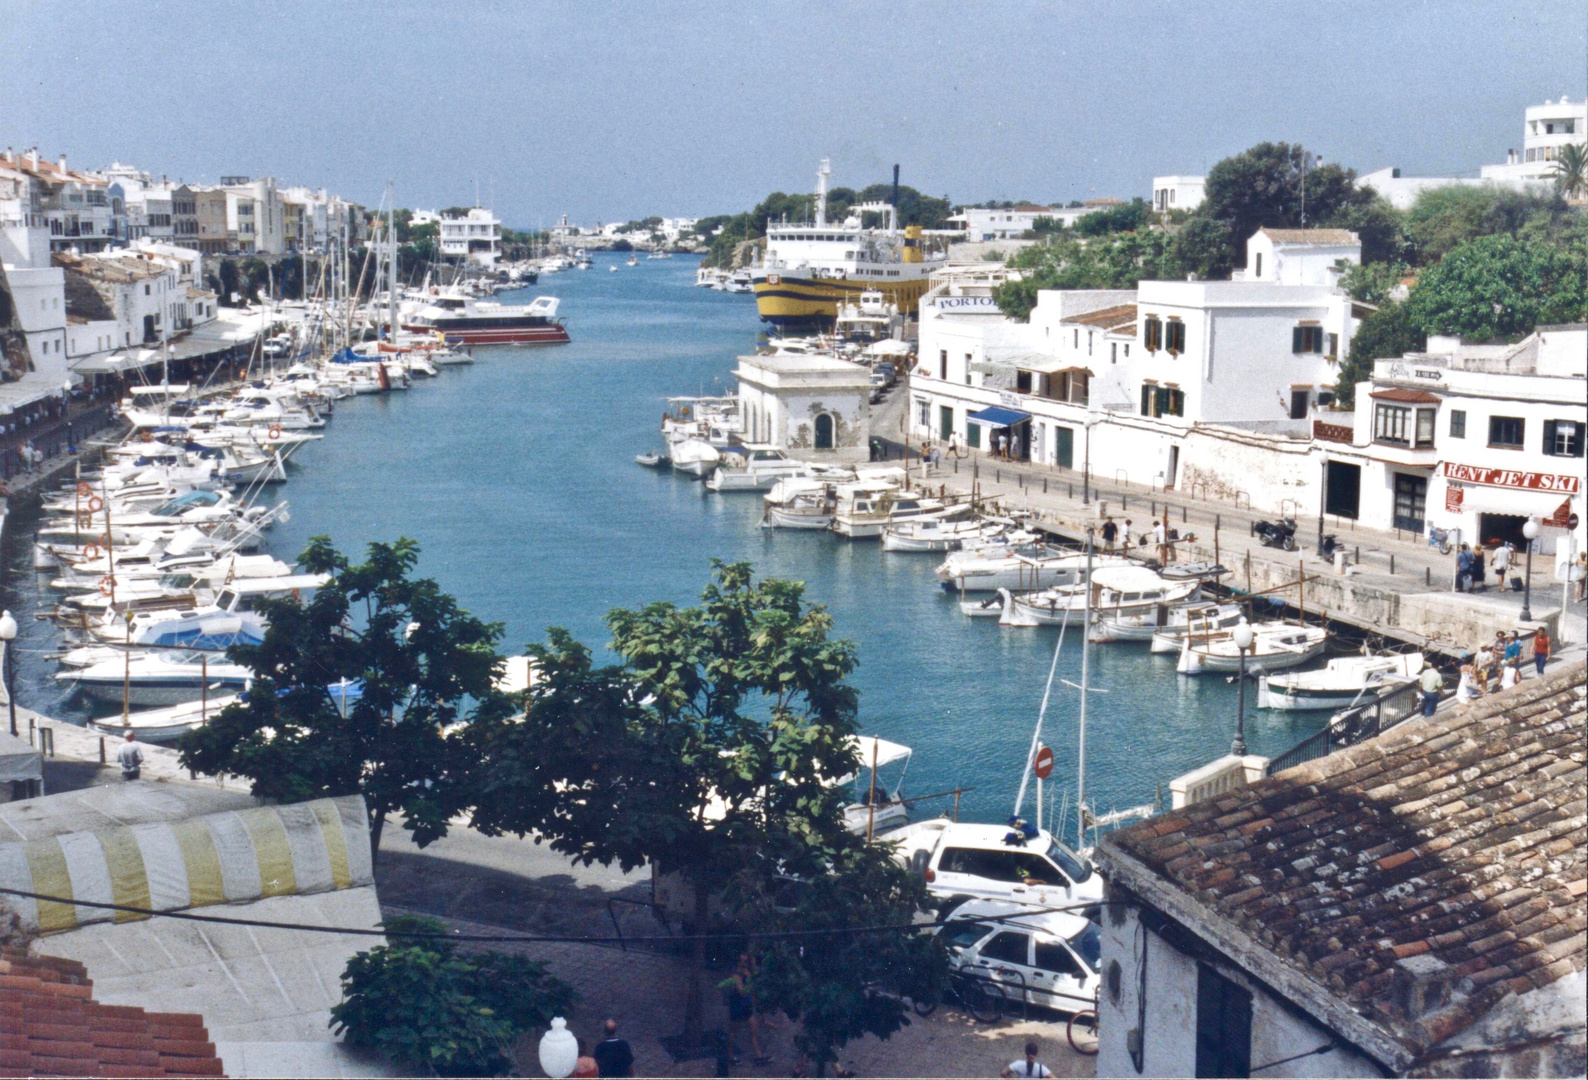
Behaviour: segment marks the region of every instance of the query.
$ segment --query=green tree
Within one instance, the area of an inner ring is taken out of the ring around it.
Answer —
[[[1567,208],[1558,196],[1545,196],[1484,187],[1450,186],[1429,189],[1420,194],[1405,215],[1405,229],[1416,264],[1422,266],[1433,265],[1458,246],[1480,237],[1496,235],[1517,236],[1531,227],[1549,232],[1555,230],[1567,216]]]
[[[1145,228],[1151,221],[1151,208],[1145,199],[1137,197],[1129,203],[1089,213],[1077,219],[1073,231],[1082,236],[1099,236],[1113,233],[1130,232]]]
[[[1371,380],[1374,360],[1399,357],[1407,353],[1421,351],[1426,347],[1426,335],[1416,325],[1403,304],[1388,302],[1362,321],[1351,340],[1348,356],[1341,366],[1335,388],[1337,402],[1348,408],[1353,406],[1356,383]]]
[[[235,306],[234,295],[241,295],[242,281],[237,262],[231,258],[224,258],[220,260],[217,272],[218,299],[221,304],[227,306]]]
[[[1391,292],[1412,271],[1407,264],[1400,262],[1381,262],[1348,266],[1340,278],[1340,285],[1352,299],[1375,305],[1383,304],[1391,300]]]
[[[948,958],[937,935],[897,930],[862,932],[865,927],[905,927],[929,901],[923,881],[872,847],[857,842],[836,859],[832,873],[813,878],[800,891],[792,908],[763,896],[746,911],[747,921],[771,943],[761,958],[755,989],[759,1001],[800,1022],[794,1043],[822,1075],[848,1041],[870,1034],[886,1039],[909,1023],[904,997],[921,1003],[939,1000],[946,981]],[[780,930],[807,933],[812,930],[831,931],[814,942],[809,937],[775,936]]]
[[[330,1027],[350,1045],[375,1050],[398,1063],[443,1076],[497,1075],[510,1064],[511,1043],[520,1033],[547,1025],[553,1016],[566,1010],[578,997],[565,983],[547,974],[543,964],[500,952],[460,952],[440,920],[416,916],[397,916],[382,923],[391,934],[436,935],[432,937],[397,936],[392,943],[357,953],[349,959],[342,977],[343,1000],[331,1008]]]
[[[1588,143],[1567,143],[1562,149],[1552,168],[1552,176],[1559,194],[1568,199],[1580,200],[1588,197]]]
[[[1517,337],[1531,332],[1537,324],[1580,321],[1588,316],[1588,253],[1500,234],[1480,237],[1456,247],[1436,265],[1422,272],[1407,301],[1407,314],[1422,333],[1456,335],[1477,341]]]
[[[299,560],[306,572],[331,575],[311,597],[261,601],[269,625],[262,644],[231,648],[230,657],[255,672],[249,694],[179,741],[181,764],[202,773],[248,777],[253,795],[289,802],[361,793],[370,814],[372,854],[377,854],[386,817],[397,812],[420,847],[446,834],[448,820],[469,802],[469,762],[455,750],[461,736],[448,729],[506,717],[512,705],[493,687],[501,625],[483,622],[463,610],[431,580],[413,577],[420,550],[413,540],[369,544],[365,562],[351,565],[324,536],[312,538]],[[332,691],[344,679],[356,682],[363,692],[342,703]]]
[[[1022,277],[999,286],[993,294],[1002,311],[1018,320],[1028,320],[1039,290],[1066,289],[1129,289],[1143,280],[1175,279],[1181,274],[1176,241],[1164,232],[1152,230],[1112,234],[1080,241],[1069,233],[1059,234],[1048,244],[1026,248],[1013,259],[1013,267],[1022,271]]]
[[[749,565],[714,563],[715,572],[698,608],[658,602],[639,610],[616,609],[605,618],[620,665],[596,667],[588,650],[559,628],[548,631],[548,643],[530,648],[537,673],[522,720],[476,728],[469,748],[481,777],[473,824],[481,832],[531,834],[582,863],[618,864],[626,870],[650,862],[657,875],[676,875],[692,893],[692,929],[705,931],[712,897],[729,913],[776,874],[818,878],[855,845],[843,819],[844,794],[832,782],[857,770],[854,735],[857,695],[846,679],[856,664],[853,644],[828,638],[832,620],[824,608],[805,606],[802,583],[753,579]],[[705,943],[695,939],[685,1013],[686,1042],[700,1044]]]

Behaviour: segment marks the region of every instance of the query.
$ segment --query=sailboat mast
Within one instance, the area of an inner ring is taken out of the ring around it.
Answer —
[[[1092,580],[1093,560],[1093,530],[1089,527],[1087,531],[1086,562],[1086,587],[1082,634],[1082,652],[1077,776],[1078,850],[1084,849],[1086,838],[1086,821],[1087,815],[1085,794],[1086,732],[1089,692],[1090,628],[1092,621],[1092,599],[1094,587]]]
[[[388,337],[391,344],[396,345],[397,327],[397,304],[396,300],[397,278],[397,245],[394,221],[394,198],[392,180],[387,183],[387,236],[389,252],[388,269]]]

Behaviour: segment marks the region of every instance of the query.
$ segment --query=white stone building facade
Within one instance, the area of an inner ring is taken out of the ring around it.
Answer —
[[[735,373],[746,440],[767,443],[792,452],[831,451],[837,456],[849,458],[864,453],[869,432],[871,383],[868,368],[829,356],[807,355],[758,355],[741,356]]]

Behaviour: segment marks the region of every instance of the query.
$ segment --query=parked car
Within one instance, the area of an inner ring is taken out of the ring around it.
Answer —
[[[1102,900],[1103,884],[1087,859],[1040,829],[954,822],[941,818],[909,825],[889,836],[898,842],[894,857],[922,874],[932,895],[950,899],[967,897],[1006,901],[1040,908]]]
[[[1095,1008],[1099,985],[1100,933],[1098,924],[1080,913],[1052,911],[1035,912],[1020,905],[1000,901],[970,900],[951,909],[938,931],[947,946],[953,971],[971,976],[985,987],[986,980],[994,984],[1005,999],[1068,1012]]]
[[[882,361],[876,365],[873,371],[873,377],[880,373],[884,376],[884,385],[891,387],[897,382],[897,372],[894,364],[890,361]]]

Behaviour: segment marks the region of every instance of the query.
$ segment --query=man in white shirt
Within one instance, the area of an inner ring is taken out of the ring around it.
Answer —
[[[128,730],[123,746],[117,751],[117,758],[124,780],[135,780],[140,777],[143,758],[141,747],[136,743],[136,737],[134,732]]]
[[[1503,592],[1507,591],[1509,570],[1512,554],[1512,549],[1510,543],[1502,543],[1495,550],[1492,556],[1492,566],[1499,580],[1499,591]]]
[[[1000,1073],[1000,1077],[1020,1077],[1049,1078],[1054,1075],[1048,1068],[1037,1061],[1038,1045],[1035,1041],[1026,1043],[1024,1058],[1013,1061]]]

